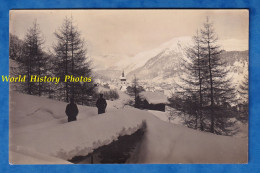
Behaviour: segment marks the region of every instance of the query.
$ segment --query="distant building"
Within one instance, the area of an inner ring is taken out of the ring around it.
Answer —
[[[121,84],[126,84],[126,78],[124,74],[124,70],[122,73],[122,77],[121,75],[120,78]]]
[[[124,71],[123,71],[121,76],[120,77],[120,90],[122,91],[126,91],[127,85],[126,78],[124,74]]]
[[[168,105],[168,98],[161,92],[153,92],[147,91],[149,92],[144,92],[140,93],[141,99],[141,108],[153,110],[156,110],[165,112],[165,107],[167,103]]]

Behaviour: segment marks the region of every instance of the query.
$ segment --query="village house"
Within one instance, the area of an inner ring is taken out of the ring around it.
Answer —
[[[161,111],[165,112],[165,108],[167,103],[168,105],[168,100],[166,96],[161,92],[153,92],[147,91],[145,92],[141,92],[140,95],[140,100],[141,98],[140,104],[140,108],[144,108],[145,109]]]

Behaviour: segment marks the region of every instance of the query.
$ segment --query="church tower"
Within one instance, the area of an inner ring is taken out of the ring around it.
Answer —
[[[125,85],[126,83],[126,78],[124,74],[124,70],[122,73],[122,76],[120,77],[121,85]]]
[[[126,78],[123,70],[121,77],[120,75],[120,77],[121,87],[120,85],[120,90],[125,91],[126,91],[127,86],[126,85]]]

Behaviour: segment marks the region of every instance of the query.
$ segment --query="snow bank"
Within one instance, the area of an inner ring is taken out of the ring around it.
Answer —
[[[67,122],[67,117],[65,113],[65,110],[67,103],[40,97],[28,95],[15,92],[10,92],[10,128],[13,129],[41,123],[48,122],[52,121],[52,124],[61,124]],[[80,119],[93,116],[97,114],[97,112],[96,108],[90,107],[88,107],[88,111],[85,111],[86,106],[82,106],[78,106],[80,114],[79,112],[78,119]],[[38,125],[41,126],[43,125]]]
[[[181,126],[171,124],[160,120],[152,115],[150,115],[146,120],[147,127],[144,140],[141,147],[141,152],[138,158],[139,158],[138,163],[247,163],[247,139],[243,138],[237,138],[217,135],[209,133],[198,131]]]
[[[33,151],[30,149],[25,147],[19,146],[10,146],[9,156],[10,162],[10,164],[71,164],[70,162],[57,158]]]
[[[108,113],[110,111],[112,111],[116,109],[122,109],[128,107],[127,105],[128,103],[131,99],[129,95],[122,91],[118,90],[117,91],[119,95],[119,99],[117,99],[113,101],[107,100],[107,109]]]
[[[145,120],[146,128],[140,151],[136,153],[137,163],[243,163],[247,162],[247,138],[240,138],[221,136],[209,133],[198,131],[163,121],[151,114],[154,113],[158,116],[166,116],[158,113],[126,107],[123,103],[130,98],[119,91],[120,99],[113,102],[109,100],[108,104],[107,113],[101,115],[97,115],[97,109],[85,106],[79,106],[80,111],[78,121],[68,123],[64,112],[66,103],[64,103],[35,96],[31,96],[15,93],[11,95],[11,104],[13,104],[10,116],[10,162],[14,164],[52,163],[61,163],[56,158],[64,160],[68,160],[76,156],[84,156],[96,149],[113,141],[118,139],[119,136],[128,135],[132,134],[142,127]]]
[[[185,123],[185,120],[189,115],[186,114],[173,108],[166,106],[166,112],[152,110],[148,110],[148,112],[149,112],[159,119],[166,122],[169,122],[176,125],[187,126]],[[232,137],[243,138],[248,138],[248,123],[243,123],[235,118],[230,118],[229,121],[234,123],[234,125],[228,128],[228,129],[232,131]]]
[[[173,123],[171,124],[181,125],[185,126],[185,117],[184,113],[177,110],[168,106],[166,106],[166,112],[152,110],[148,110],[148,112],[149,112],[155,116],[156,117],[163,121]]]
[[[143,119],[135,115],[134,109],[124,110],[120,109],[113,112],[108,113],[94,116],[90,118],[81,119],[77,121],[68,123],[63,123],[58,125],[54,125],[52,121],[39,124],[22,127],[14,129],[10,139],[10,144],[16,146],[25,146],[30,149],[44,154],[60,158],[66,160],[72,159],[75,156],[86,155],[91,152],[95,149],[108,144],[116,140],[119,136],[128,135],[132,134],[142,127],[143,123]],[[84,110],[87,111],[88,107]]]

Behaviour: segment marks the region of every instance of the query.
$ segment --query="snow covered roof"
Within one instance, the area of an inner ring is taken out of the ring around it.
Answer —
[[[139,95],[142,95],[140,96],[146,99],[150,104],[153,104],[166,103],[164,104],[168,103],[168,99],[167,98],[163,93],[159,92],[154,92],[146,91],[148,92],[143,92]]]

